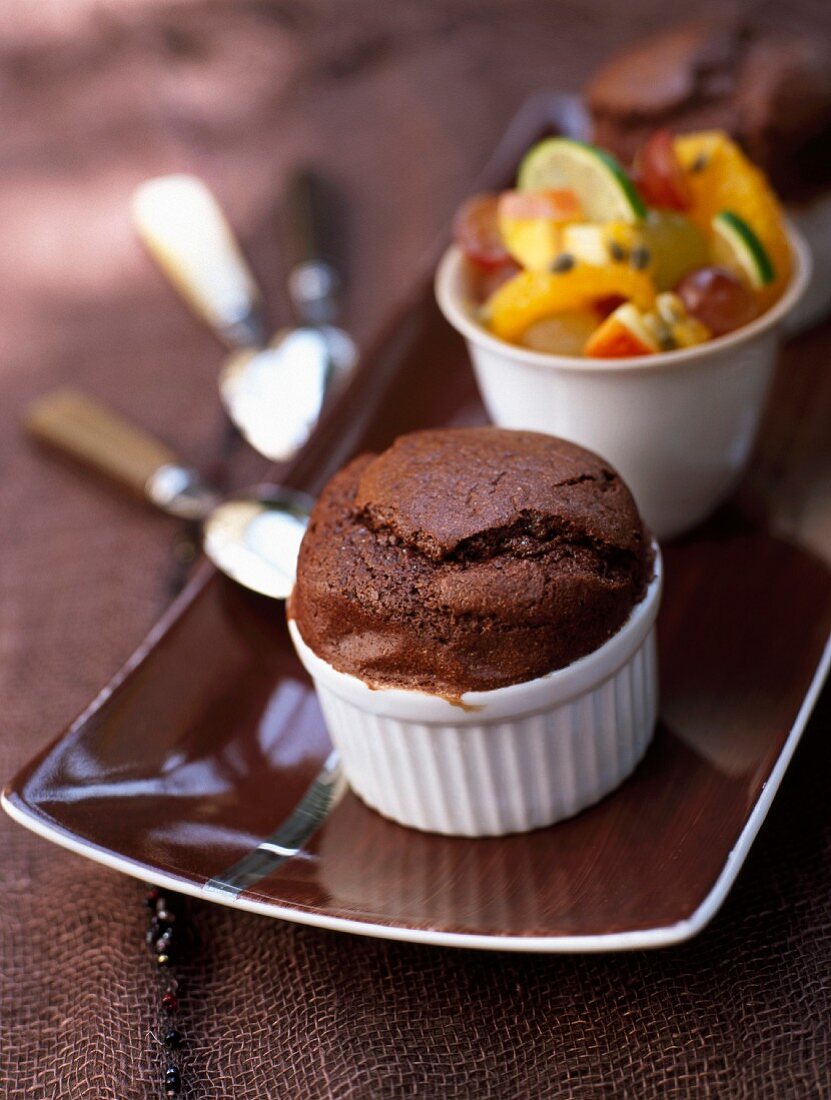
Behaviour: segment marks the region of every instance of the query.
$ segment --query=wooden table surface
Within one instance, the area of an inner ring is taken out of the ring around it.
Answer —
[[[607,51],[673,19],[673,8],[653,1],[545,0],[306,0],[155,0],[68,0],[60,5],[11,0],[0,24],[0,273],[0,554],[0,777],[5,779],[81,710],[133,650],[164,607],[175,525],[30,449],[18,431],[21,412],[33,397],[57,385],[76,385],[144,424],[206,469],[216,457],[221,418],[214,382],[223,352],[168,292],[134,239],[127,214],[130,190],[148,175],[186,169],[204,175],[232,217],[280,319],[282,269],[274,206],[291,165],[314,158],[340,182],[350,206],[348,318],[352,331],[365,342],[401,296],[523,97],[543,86],[575,90]],[[729,904],[701,940],[669,953],[613,959],[505,960],[363,941],[193,905],[193,946],[184,970],[185,1097],[516,1097],[677,1096],[818,1097],[831,1094],[831,1006],[827,984],[831,939],[831,823],[819,779],[829,760],[818,716],[798,756],[792,777]],[[46,844],[5,820],[0,821],[0,1090],[5,1097],[117,1098],[161,1096],[153,973],[143,943],[144,915],[136,883]],[[750,489],[775,500],[780,527],[826,552],[829,544],[829,324],[799,340],[778,378]],[[799,0],[783,16],[788,24],[830,29],[826,4]],[[240,452],[232,479],[243,484],[261,464]]]

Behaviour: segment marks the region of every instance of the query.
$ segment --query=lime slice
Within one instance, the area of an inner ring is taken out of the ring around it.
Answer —
[[[717,214],[712,221],[714,258],[718,264],[741,276],[756,290],[774,281],[776,273],[772,259],[751,227],[739,216],[728,209]]]
[[[632,182],[613,156],[594,146],[567,138],[549,138],[538,143],[526,154],[519,169],[517,186],[521,190],[568,189],[574,192],[580,203],[584,219],[590,221],[622,221],[632,223],[646,217],[646,209]]]

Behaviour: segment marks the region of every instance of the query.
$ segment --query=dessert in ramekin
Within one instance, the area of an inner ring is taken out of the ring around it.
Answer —
[[[314,681],[328,727],[353,790],[370,806],[402,824],[446,834],[480,836],[525,831],[568,817],[602,798],[634,769],[651,739],[657,715],[657,678],[654,627],[661,591],[660,559],[626,486],[606,462],[570,443],[534,433],[480,428],[417,432],[401,438],[381,456],[359,456],[329,483],[312,514],[288,611],[294,645]]]
[[[546,354],[510,345],[492,336],[478,323],[464,258],[454,247],[446,253],[437,272],[437,299],[447,319],[465,337],[485,406],[495,424],[509,428],[551,432],[608,456],[632,490],[643,517],[658,538],[670,538],[692,528],[732,493],[746,465],[764,406],[778,350],[778,330],[800,299],[810,268],[810,259],[802,239],[792,234],[794,257],[792,283],[776,304],[754,322],[727,336],[681,351],[617,360],[587,359]]]

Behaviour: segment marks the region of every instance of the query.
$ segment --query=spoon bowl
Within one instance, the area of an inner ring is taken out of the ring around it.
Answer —
[[[319,418],[323,403],[350,377],[359,356],[354,341],[341,329],[330,325],[312,326],[304,325],[280,331],[269,346],[262,350],[240,350],[230,356],[219,377],[220,395],[227,413],[242,435],[252,447],[271,461],[280,462],[287,460],[306,442]]]
[[[221,503],[206,516],[203,528],[203,547],[207,556],[222,572],[249,589],[269,597],[282,600],[289,596],[295,580],[297,558],[313,501],[304,494],[276,486],[265,485],[234,495]]]

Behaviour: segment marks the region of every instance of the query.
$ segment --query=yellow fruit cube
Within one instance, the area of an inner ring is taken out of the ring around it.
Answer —
[[[563,225],[580,216],[579,204],[571,191],[563,189],[533,192],[507,191],[500,196],[498,207],[498,222],[501,237],[509,254],[525,269],[533,271],[547,271],[561,250],[560,232]]]
[[[643,246],[644,242],[643,234],[640,228],[623,222],[579,223],[566,226],[562,231],[562,246],[564,251],[585,263],[602,267],[612,263],[629,261],[633,250]]]
[[[547,271],[558,254],[562,251],[560,240],[562,226],[558,223],[543,219],[513,219],[501,218],[499,223],[501,236],[508,252],[516,262],[528,271]]]

